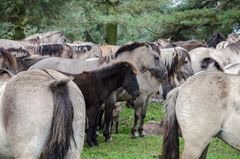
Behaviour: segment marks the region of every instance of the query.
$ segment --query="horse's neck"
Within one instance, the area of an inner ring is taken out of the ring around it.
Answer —
[[[138,53],[139,56],[134,55],[137,53],[122,53],[122,54],[118,56],[115,60],[116,61],[126,61],[131,63],[135,66],[140,70],[141,68],[141,62],[140,57],[142,58],[144,57],[141,57],[140,53]]]
[[[105,96],[107,97],[114,91],[122,86],[122,82],[123,82],[122,76],[120,76],[118,72],[114,72],[113,74],[109,75],[109,77],[104,77],[104,79],[100,77],[101,78],[97,77],[99,75],[96,75],[96,77],[101,85],[104,91],[103,91]]]

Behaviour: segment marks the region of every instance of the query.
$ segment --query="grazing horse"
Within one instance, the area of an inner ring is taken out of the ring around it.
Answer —
[[[40,44],[53,43],[62,44],[66,43],[67,39],[68,40],[66,36],[63,32],[57,31],[50,31],[48,32],[35,34],[28,37],[22,40],[25,41],[36,41]]]
[[[132,129],[132,137],[134,138],[138,137],[138,131],[140,134],[140,136],[144,136],[143,127],[144,119],[146,114],[147,108],[148,103],[151,96],[152,95],[157,92],[161,81],[163,81],[167,76],[167,71],[161,59],[160,52],[157,46],[151,43],[145,42],[140,43],[138,42],[125,45],[119,48],[117,52],[109,58],[104,57],[99,60],[100,64],[110,61],[105,61],[103,60],[122,61],[128,61],[135,65],[141,73],[136,76],[138,80],[140,89],[140,96],[136,98],[134,109],[135,109],[134,116],[134,123]],[[114,106],[117,101],[126,101],[134,99],[126,93],[122,88],[121,88],[116,91],[112,93],[112,94],[109,98],[105,103],[105,107],[104,128],[103,132],[106,141],[110,141],[112,139],[110,135],[110,128],[112,120],[112,114]]]
[[[84,72],[80,74],[74,75],[67,74],[72,76],[74,81],[82,92],[85,100],[86,106],[86,110],[88,123],[87,136],[87,144],[91,147],[98,144],[96,136],[97,120],[99,112],[101,106],[107,99],[110,94],[118,88],[122,87],[131,95],[135,98],[139,95],[139,87],[136,76],[137,71],[135,67],[131,64],[127,62],[119,62],[107,67],[97,70],[88,72]]]
[[[186,50],[180,47],[177,47],[175,48],[162,49],[161,52],[161,56],[162,60],[166,67],[168,72],[168,79],[162,82],[160,87],[162,90],[162,95],[164,99],[165,99],[168,92],[174,88],[178,86],[185,81],[188,77],[193,75],[194,73],[192,68],[190,56]]]
[[[207,42],[207,46],[210,48],[216,48],[216,45],[222,41],[225,41],[226,39],[222,33],[218,32],[215,33],[211,36]]]
[[[204,48],[198,48],[193,50],[189,52],[192,62],[193,69],[195,73],[200,71],[211,70],[219,70],[217,66],[223,68],[227,65],[233,63],[239,62],[240,60],[240,43],[233,43],[224,48],[224,49]],[[215,68],[214,69],[210,67],[209,67],[210,65]]]
[[[25,159],[29,158],[33,159],[46,158],[69,159],[79,159],[81,150],[82,150],[84,141],[85,121],[85,107],[84,98],[78,87],[65,76],[58,72],[50,70],[35,70],[22,72],[16,75],[1,87],[0,92],[0,144],[0,158],[6,158]]]
[[[239,115],[240,106],[239,102],[240,98],[240,77],[235,75],[228,74],[220,72],[202,72],[204,73],[199,73],[189,78],[185,83],[171,91],[168,95],[165,108],[166,109],[166,113],[164,121],[164,128],[165,130],[163,140],[163,159],[179,159],[179,152],[178,129],[180,127],[184,141],[184,150],[182,156],[183,159],[205,159],[207,155],[208,146],[212,138],[216,136],[218,137],[234,148],[240,151],[240,124],[239,126],[240,118],[240,113]]]

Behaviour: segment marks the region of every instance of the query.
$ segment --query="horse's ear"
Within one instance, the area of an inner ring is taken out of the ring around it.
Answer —
[[[167,40],[167,42],[169,42],[170,44],[171,38],[170,36]]]
[[[70,80],[74,80],[74,76],[70,75],[67,75]]]

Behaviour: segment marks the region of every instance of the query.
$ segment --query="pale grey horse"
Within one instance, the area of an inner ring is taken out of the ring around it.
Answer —
[[[207,155],[208,146],[213,137],[217,136],[235,149],[240,150],[240,102],[240,77],[235,75],[228,74],[220,72],[208,72],[199,73],[191,77],[184,83],[170,92],[167,97],[165,109],[166,109],[164,128],[165,130],[163,140],[163,159],[179,159],[179,149],[178,130],[181,129],[184,142],[184,150],[182,156],[183,159],[205,159]]]
[[[224,49],[204,48],[198,48],[193,50],[189,52],[192,62],[193,69],[195,73],[197,72],[209,70],[222,70],[218,68],[223,68],[227,65],[233,63],[240,62],[240,43],[233,43],[224,48]]]
[[[1,82],[0,97],[0,158],[31,159],[47,158],[70,159],[79,159],[83,146],[85,131],[85,104],[83,96],[81,92],[76,85],[65,76],[57,71],[49,70],[36,70],[32,71],[27,71],[17,74],[6,83]]]

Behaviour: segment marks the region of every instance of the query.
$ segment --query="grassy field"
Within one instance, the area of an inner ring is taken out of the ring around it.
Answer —
[[[132,124],[133,118],[133,110],[124,106],[122,111],[120,115],[120,119],[119,134],[112,134],[113,138],[112,142],[105,143],[102,134],[98,138],[100,145],[97,147],[92,148],[88,148],[86,144],[85,145],[81,157],[83,159],[155,159],[159,157],[161,147],[162,137],[160,136],[147,136],[143,138],[133,139],[130,138],[130,129]],[[227,145],[221,140],[215,139],[211,142],[208,154],[208,159],[240,159],[240,152],[233,149]],[[154,120],[159,121],[164,115],[163,107],[159,104],[151,104],[148,108],[147,116],[146,121]],[[183,141],[181,138],[180,142],[181,150],[183,149]]]

